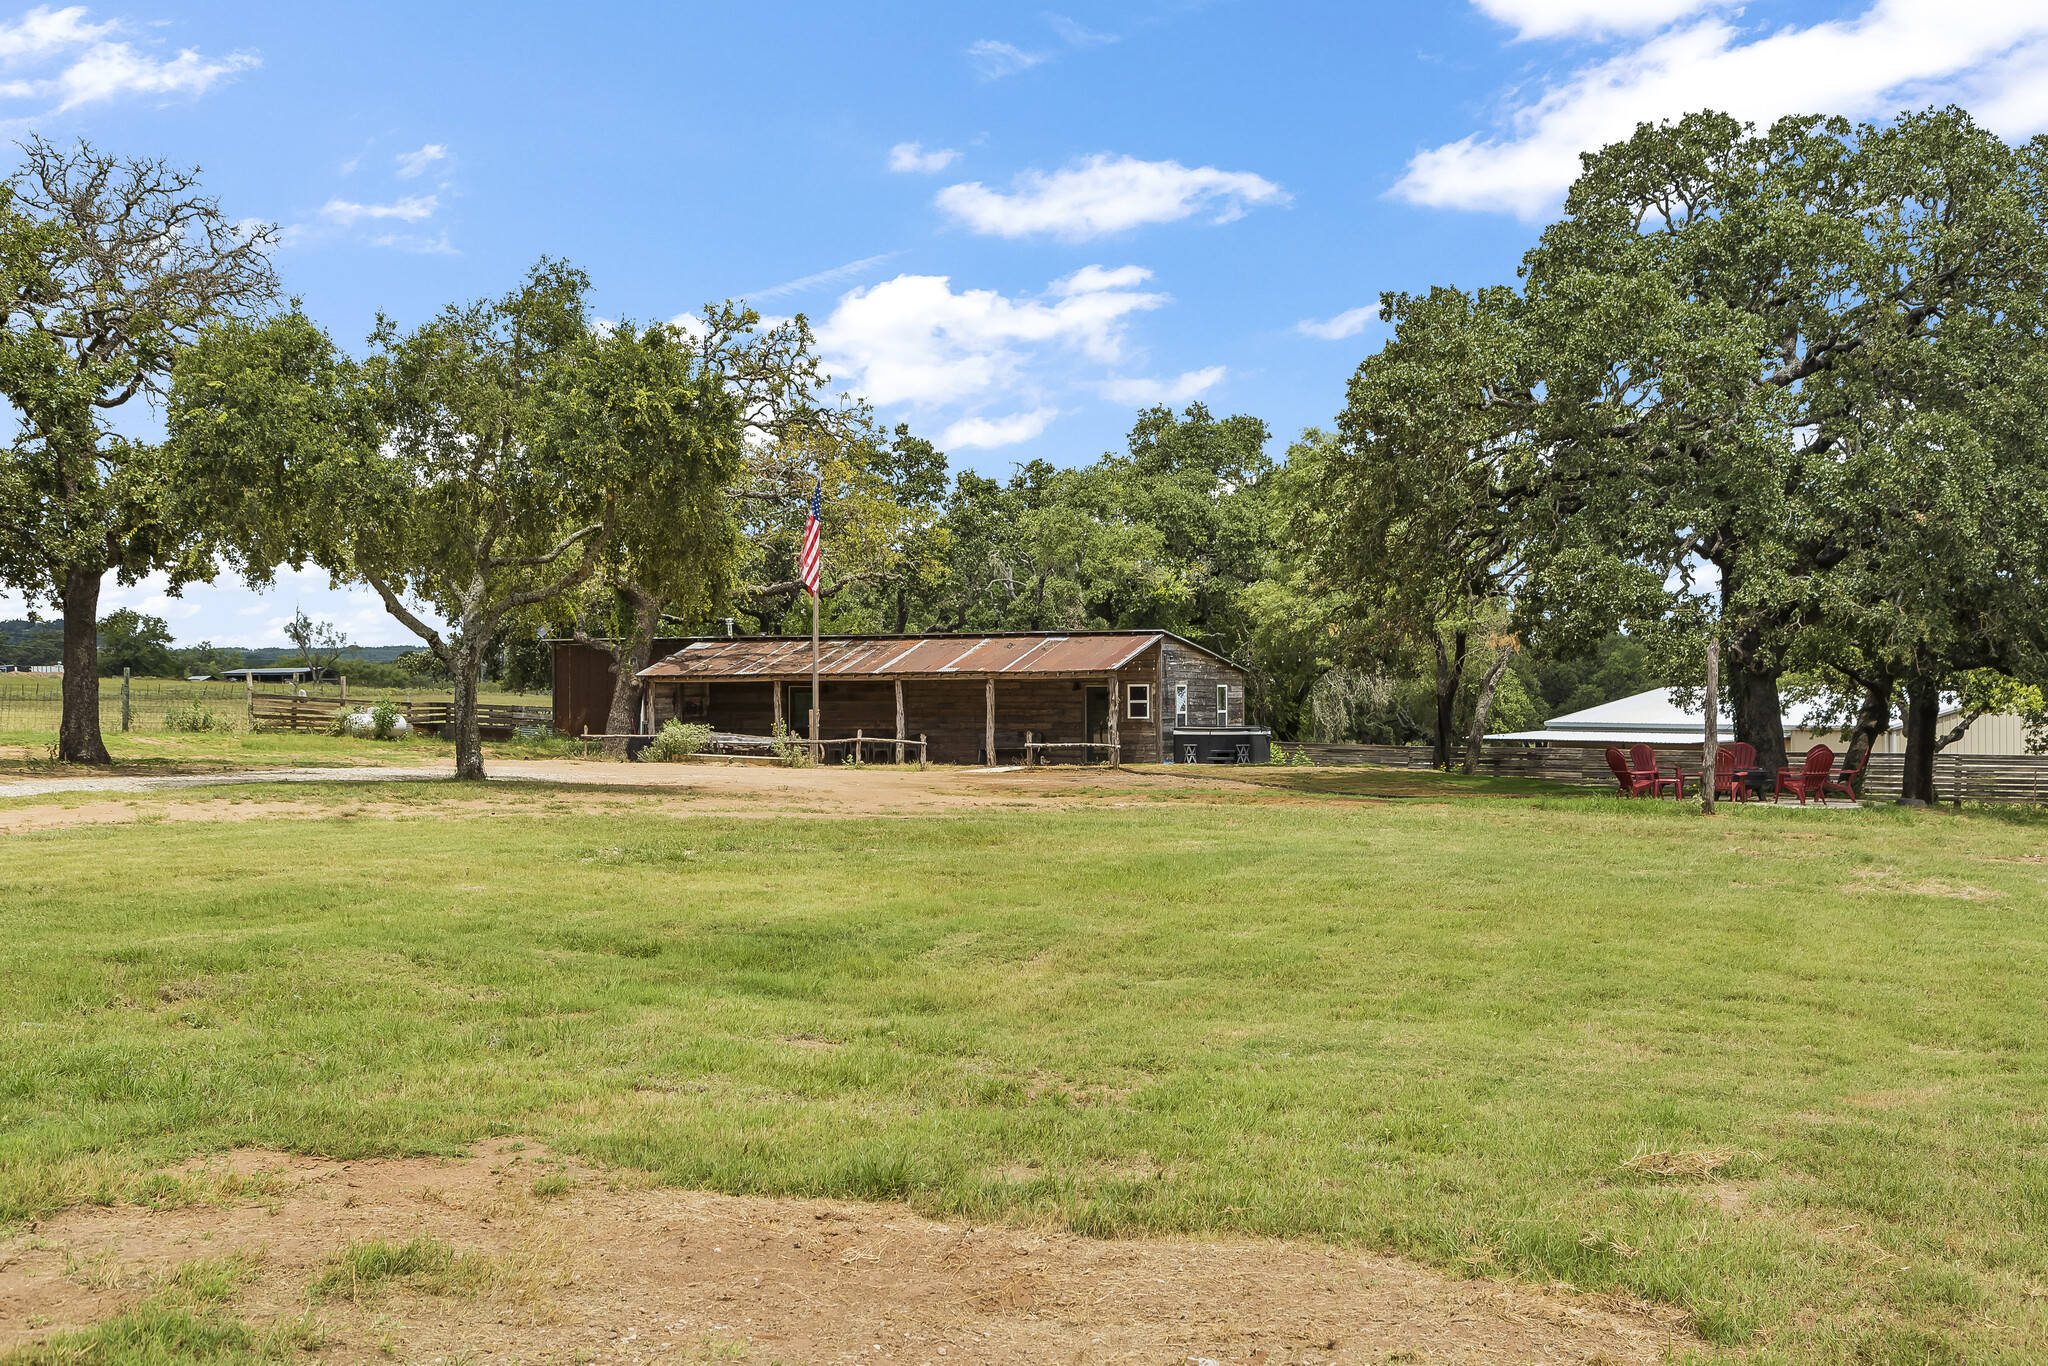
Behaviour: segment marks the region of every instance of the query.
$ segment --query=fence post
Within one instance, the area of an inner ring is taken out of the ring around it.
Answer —
[[[858,767],[862,764],[864,757],[864,730],[857,728],[854,755],[854,766]]]
[[[121,697],[121,729],[124,733],[129,731],[131,726],[131,668],[125,666],[123,670]]]
[[[925,733],[919,733],[919,768],[921,772],[925,771],[928,757],[928,751]]]
[[[340,700],[345,710],[347,701],[347,681],[345,675],[339,676]]]
[[[253,671],[245,672],[245,681],[247,692],[247,709],[251,729],[254,729],[255,716]]]

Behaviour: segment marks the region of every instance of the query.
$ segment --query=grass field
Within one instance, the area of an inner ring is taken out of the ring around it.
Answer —
[[[1423,775],[1278,771],[1257,777],[1310,802],[1057,804],[922,820],[695,817],[659,793],[532,791],[514,816],[464,817],[454,785],[324,789],[321,819],[84,827],[10,837],[0,872],[0,1221],[23,1221],[80,1200],[192,1198],[161,1165],[239,1144],[343,1154],[451,1152],[484,1135],[515,1133],[679,1184],[733,1191],[904,1198],[946,1217],[1055,1220],[1092,1234],[1225,1231],[1351,1241],[1468,1273],[1557,1282],[1683,1306],[1715,1350],[1755,1361],[2038,1361],[2048,1356],[2048,921],[2042,823],[2021,814],[1743,811],[1707,823],[1677,808]],[[206,801],[270,800],[287,794],[255,786],[208,791]],[[366,818],[360,800],[418,819]]]
[[[136,678],[130,681],[129,734],[147,736],[164,734],[166,713],[196,702],[230,715],[239,729],[245,728],[247,685],[239,683]],[[0,674],[0,746],[18,743],[45,747],[55,738],[62,712],[61,678],[54,675]],[[453,699],[449,688],[426,686],[409,689],[357,688],[351,691],[349,698],[370,704],[388,695],[397,701],[446,702]],[[100,679],[100,723],[109,741],[121,733],[121,678]],[[486,682],[480,695],[486,703],[551,706],[551,694],[512,694]],[[313,699],[334,700],[340,697],[340,687],[332,683],[307,685],[304,690]],[[283,684],[259,684],[254,691],[261,697],[288,697],[292,690]]]

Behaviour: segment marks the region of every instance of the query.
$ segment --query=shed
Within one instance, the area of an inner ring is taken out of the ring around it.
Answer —
[[[1238,756],[1235,744],[1219,745],[1213,738],[1225,732],[1258,749],[1268,733],[1246,725],[1244,671],[1229,659],[1167,631],[1137,630],[826,637],[819,644],[821,739],[927,737],[933,762],[1009,762],[1023,759],[1026,740],[1075,747],[1060,756],[1104,758],[1114,742],[1124,762],[1156,762],[1174,757],[1175,733],[1204,734],[1199,760]],[[638,676],[643,682],[642,730],[652,732],[674,717],[732,734],[767,735],[779,720],[794,734],[806,734],[812,667],[810,638],[765,636],[660,642],[667,652]],[[609,661],[602,651],[570,641],[557,641],[557,727],[600,731],[610,691]],[[563,697],[565,681],[572,692],[593,693],[592,682],[602,682],[603,701],[579,707],[575,696]]]

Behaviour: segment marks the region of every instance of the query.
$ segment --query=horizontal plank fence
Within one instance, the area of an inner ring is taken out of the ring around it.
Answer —
[[[479,703],[477,709],[479,730],[484,733],[509,736],[523,729],[549,730],[552,726],[553,712],[549,706]],[[404,710],[410,724],[423,731],[436,732],[450,724],[453,714],[453,702],[418,703]]]
[[[1936,755],[1935,792],[1942,802],[2000,804],[2048,802],[2048,756]],[[1475,772],[1485,776],[1534,778],[1578,786],[1612,789],[1616,784],[1601,747],[1485,745]],[[1303,751],[1317,765],[1367,764],[1390,767],[1425,769],[1433,767],[1431,747],[1276,742],[1275,751]],[[1873,755],[1863,775],[1862,792],[1867,801],[1896,800],[1902,788],[1903,755]],[[1668,774],[1674,766],[1691,776],[1700,770],[1701,750],[1699,745],[1667,746],[1654,746],[1659,770]],[[1463,746],[1455,750],[1454,767],[1462,763]]]

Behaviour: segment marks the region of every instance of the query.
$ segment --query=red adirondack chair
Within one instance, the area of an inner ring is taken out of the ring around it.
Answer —
[[[1736,742],[1729,746],[1722,747],[1717,758],[1717,793],[1722,783],[1721,769],[1724,763],[1728,765],[1727,780],[1732,801],[1740,802],[1753,795],[1749,780],[1756,770],[1757,758],[1755,747],[1745,742]]]
[[[1852,770],[1846,767],[1846,754],[1842,771],[1823,779],[1821,795],[1824,801],[1829,791],[1838,791],[1852,800],[1858,800],[1853,784],[1867,765],[1873,747],[1867,749],[1859,764]]]
[[[1826,780],[1834,758],[1832,749],[1825,745],[1817,745],[1808,751],[1800,772],[1795,775],[1785,768],[1779,771],[1772,796],[1775,803],[1779,795],[1788,791],[1797,794],[1801,805],[1805,805],[1808,795],[1824,800]]]
[[[1647,771],[1634,771],[1628,757],[1617,747],[1607,747],[1606,759],[1618,783],[1620,795],[1632,798],[1646,791],[1656,796],[1658,779],[1654,767]]]
[[[1649,775],[1653,797],[1660,797],[1665,786],[1673,787],[1682,797],[1683,780],[1676,764],[1672,776],[1664,777],[1657,762],[1654,748],[1647,744],[1638,744],[1631,747],[1629,758],[1629,766],[1632,773]]]
[[[1754,767],[1755,753],[1753,745],[1739,743],[1718,746],[1714,774],[1714,788],[1717,797],[1726,796],[1733,801],[1741,801],[1748,792],[1747,779]],[[1683,782],[1703,783],[1702,773],[1680,773],[1679,797],[1684,795]]]

